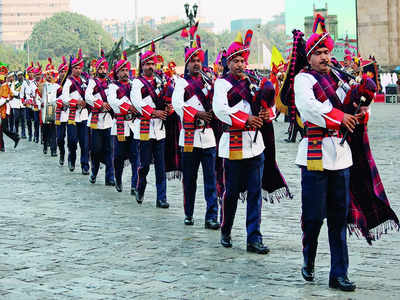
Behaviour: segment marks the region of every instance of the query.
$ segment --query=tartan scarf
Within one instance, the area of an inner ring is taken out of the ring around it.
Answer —
[[[351,149],[353,164],[350,168],[350,207],[348,219],[348,225],[350,233],[354,233],[358,236],[364,236],[366,240],[369,244],[378,239],[390,229],[400,230],[399,220],[394,211],[392,210],[371,151],[367,129],[367,125],[358,125],[352,134],[348,136],[347,140]],[[350,101],[344,104],[344,111],[350,114],[354,114],[355,110],[353,103],[359,102],[359,95],[352,93]]]
[[[33,99],[33,111],[39,111],[39,108],[37,104],[36,103],[35,99]],[[38,88],[39,83],[35,80],[33,81],[36,87],[35,92],[36,93],[40,94],[39,93]]]
[[[275,149],[275,140],[273,122],[269,121],[264,123],[260,130],[265,147],[264,154],[264,164],[262,182],[262,195],[264,200],[271,203],[278,202],[283,199],[292,197],[284,177],[281,173],[276,160]],[[257,94],[256,99],[259,103],[258,106],[266,109],[271,108],[275,105],[275,95],[276,97],[274,86],[270,81],[263,79],[260,90]]]
[[[166,175],[168,180],[177,179],[181,179],[182,175],[181,166],[180,164],[181,160],[181,153],[179,145],[179,134],[182,126],[178,115],[174,112],[170,114],[165,122],[166,137],[165,142],[165,169]],[[174,89],[172,80],[170,81],[165,88],[164,95],[164,100],[166,104],[171,104],[172,93]]]
[[[120,114],[116,114],[117,137],[118,142],[123,142],[126,140],[125,137],[125,127],[124,125],[125,119],[124,115]],[[118,86],[117,94],[117,98],[120,99],[124,97],[125,95],[129,100],[130,98],[131,86],[128,82],[127,84],[118,81],[113,82]]]
[[[103,80],[97,79],[99,78],[94,78],[94,80],[96,84],[93,90],[93,95],[100,94],[101,97],[104,102],[107,102],[107,96],[105,92],[107,88],[109,83],[107,79]],[[97,129],[98,126],[97,126],[99,118],[99,114],[102,110],[102,108],[97,108],[93,106],[92,111],[90,126],[93,129]]]
[[[193,96],[197,96],[198,99],[202,105],[205,111],[210,111],[212,108],[210,100],[209,94],[205,95],[203,91],[205,85],[202,79],[193,77],[187,73],[184,77],[188,84],[185,88],[184,97],[185,102],[192,98]],[[183,121],[184,135],[184,152],[193,152],[195,131],[196,129],[195,120],[192,122]]]
[[[228,106],[233,107],[241,101],[247,101],[251,106],[253,112],[254,108],[254,103],[252,99],[253,98],[250,91],[249,84],[248,80],[237,80],[230,72],[223,78],[232,84],[232,88],[227,92]],[[242,137],[243,130],[239,129],[228,129],[230,137],[229,139],[230,143],[229,155],[229,159],[234,160],[239,160],[243,158],[243,135]]]
[[[72,76],[69,77],[69,78],[72,84],[71,83],[70,90],[70,94],[77,90],[80,95],[81,95],[82,99],[85,99],[85,93],[81,86],[83,82],[81,77],[78,78],[78,80],[76,79]],[[76,125],[75,118],[76,117],[77,105],[73,106],[70,106],[69,109],[68,124],[75,125]]]
[[[343,105],[336,93],[338,87],[337,83],[330,74],[323,74],[311,69],[306,69],[301,72],[307,73],[311,75],[315,78],[317,82],[313,85],[313,91],[316,99],[322,103],[328,100],[330,101],[334,108],[338,109],[343,110]],[[322,142],[324,135],[325,129],[309,122],[306,122],[307,130],[308,145],[307,158],[307,169],[310,171],[323,171],[322,152]]]
[[[62,106],[60,109],[57,105],[56,108],[56,112],[55,121],[55,125],[61,125],[61,118]],[[56,94],[56,98],[59,99],[62,94],[62,86],[60,86],[57,91]]]
[[[142,82],[143,86],[141,90],[142,98],[146,98],[146,97],[150,96],[157,109],[164,109],[165,105],[163,97],[161,91],[158,95],[156,92],[156,83],[154,79],[151,80],[151,82],[142,76],[138,77],[138,79]],[[148,120],[144,117],[142,117],[140,121],[140,140],[144,141],[148,141],[150,138],[150,120]]]

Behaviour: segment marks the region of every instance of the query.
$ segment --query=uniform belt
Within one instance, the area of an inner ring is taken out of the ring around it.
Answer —
[[[323,132],[323,137],[333,137],[342,138],[343,136],[342,132],[340,130],[326,129],[324,127]],[[308,137],[308,133],[307,126],[305,132],[305,137]]]
[[[228,133],[232,131],[238,131],[238,129],[233,128],[229,127],[227,128],[223,131]],[[253,128],[246,128],[240,131],[244,132],[248,132],[257,131]]]

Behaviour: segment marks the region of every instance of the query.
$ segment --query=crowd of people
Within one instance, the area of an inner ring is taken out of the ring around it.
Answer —
[[[273,121],[277,114],[276,101],[278,95],[298,114],[304,127],[304,136],[299,146],[296,163],[301,168],[303,250],[304,264],[300,271],[305,280],[314,281],[314,266],[320,229],[324,218],[328,219],[329,240],[332,258],[329,287],[352,292],[357,286],[348,279],[348,257],[346,237],[346,228],[351,224],[354,231],[359,230],[369,243],[380,235],[372,231],[386,221],[398,225],[398,219],[391,209],[382,186],[365,192],[359,185],[365,186],[380,181],[373,159],[362,160],[371,154],[363,139],[368,119],[368,105],[374,97],[376,86],[370,78],[363,77],[361,83],[351,82],[341,73],[330,69],[330,54],[334,46],[333,40],[325,29],[323,17],[317,16],[314,34],[305,43],[301,31],[294,31],[294,48],[284,78],[278,67],[269,80],[246,68],[252,34],[249,29],[244,39],[239,35],[223,55],[224,67],[222,75],[203,66],[204,54],[198,35],[193,44],[185,49],[185,74],[177,75],[171,63],[167,72],[156,68],[160,58],[153,43],[151,49],[141,54],[137,77],[132,75],[130,62],[124,56],[110,68],[104,55],[96,59],[92,76],[82,72],[84,65],[81,50],[68,64],[65,58],[56,70],[51,59],[43,71],[41,66],[32,64],[23,72],[10,72],[2,79],[0,107],[2,121],[0,131],[15,141],[15,148],[21,139],[43,144],[43,154],[58,157],[60,167],[64,165],[66,154],[68,169],[73,173],[78,164],[83,175],[88,175],[90,184],[96,183],[101,162],[105,167],[105,186],[114,186],[117,192],[123,192],[122,178],[126,159],[131,163],[130,193],[140,205],[145,199],[148,173],[151,165],[155,168],[156,189],[155,202],[157,208],[169,208],[166,179],[183,179],[184,225],[194,225],[193,217],[199,165],[202,166],[206,207],[204,225],[206,229],[220,230],[222,247],[232,247],[231,232],[239,199],[246,200],[247,251],[265,255],[271,250],[264,244],[260,228],[262,199],[272,202],[291,197],[288,186],[276,163]],[[345,131],[351,132],[351,140],[344,141]],[[278,91],[286,88],[286,101]],[[4,151],[4,142],[0,138],[0,150]],[[76,162],[79,144],[80,161]],[[375,174],[374,178],[368,177],[368,171]],[[302,41],[305,56],[301,58]],[[367,212],[373,210],[376,215],[372,217]],[[304,65],[299,68],[302,58]]]

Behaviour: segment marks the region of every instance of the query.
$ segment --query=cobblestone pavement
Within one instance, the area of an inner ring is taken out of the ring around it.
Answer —
[[[0,299],[86,299],[274,299],[399,299],[400,232],[386,235],[371,247],[362,239],[349,237],[350,277],[358,286],[356,292],[348,294],[327,288],[330,258],[325,224],[321,232],[319,251],[316,263],[316,282],[306,284],[299,273],[301,264],[300,195],[299,170],[293,165],[297,145],[284,143],[286,124],[280,121],[275,124],[278,161],[295,197],[280,204],[263,204],[262,230],[265,243],[272,249],[269,255],[248,254],[245,250],[245,205],[240,204],[232,236],[234,245],[232,249],[222,248],[219,243],[219,232],[204,230],[204,205],[200,175],[194,226],[187,227],[183,225],[182,188],[179,182],[168,182],[169,210],[155,209],[154,173],[149,174],[150,182],[144,202],[140,207],[128,193],[128,176],[125,176],[124,193],[118,193],[111,187],[104,186],[103,168],[95,185],[88,184],[88,178],[77,171],[70,173],[66,167],[57,167],[58,159],[43,155],[41,146],[23,140],[14,152],[11,143],[5,136],[7,153],[0,153],[0,180],[1,184],[0,203]],[[400,138],[400,105],[374,104],[370,127],[370,137],[373,151],[387,193],[396,213],[400,215],[399,160]]]

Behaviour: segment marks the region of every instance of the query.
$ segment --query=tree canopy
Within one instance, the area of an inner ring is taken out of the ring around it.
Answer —
[[[23,70],[27,61],[27,56],[25,52],[20,50],[16,50],[9,46],[2,44],[0,44],[0,54],[1,62],[7,65],[9,70]]]
[[[29,43],[30,52],[39,60],[46,60],[49,56],[56,60],[64,55],[71,55],[77,53],[78,48],[82,48],[84,55],[97,56],[99,51],[99,39],[102,48],[106,51],[112,48],[112,43],[111,35],[104,30],[101,25],[85,16],[75,13],[64,12],[58,13],[51,17],[41,21],[34,26],[32,33],[29,39],[25,44],[25,51]]]

